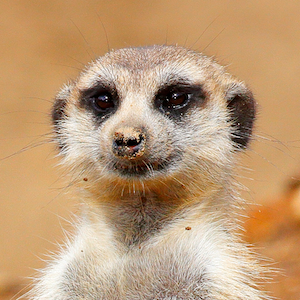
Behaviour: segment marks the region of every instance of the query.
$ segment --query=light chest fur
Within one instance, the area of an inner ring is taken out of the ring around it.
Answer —
[[[31,294],[31,299],[55,299],[60,300],[83,299],[89,300],[112,299],[169,300],[190,299],[244,299],[266,299],[265,295],[256,288],[255,281],[260,275],[260,269],[246,247],[237,236],[237,211],[242,202],[239,198],[233,173],[238,154],[246,148],[250,139],[255,115],[255,102],[251,93],[243,83],[233,77],[211,59],[201,54],[180,47],[170,46],[154,46],[152,47],[123,49],[111,52],[87,66],[77,80],[65,86],[57,96],[52,113],[54,129],[63,162],[73,175],[73,183],[82,202],[82,214],[78,220],[74,236],[42,274]]]

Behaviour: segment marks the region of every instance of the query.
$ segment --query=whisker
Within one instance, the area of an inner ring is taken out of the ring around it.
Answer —
[[[191,49],[195,46],[195,45],[201,38],[205,33],[215,22],[220,16],[219,14],[217,17],[210,22],[202,32],[200,35],[193,44],[188,47]],[[203,50],[204,51],[206,48]]]
[[[44,98],[29,96],[31,97],[22,97],[25,99],[31,99],[29,100],[34,99],[47,102],[51,104],[55,103],[54,102],[54,101]]]
[[[97,55],[96,55],[88,41],[87,41],[85,37],[79,28],[76,24],[72,19],[69,19],[73,24],[76,28],[81,36],[88,47],[88,48],[92,53],[94,56],[94,57],[90,55],[90,54],[87,50],[87,52],[92,60],[96,59]]]
[[[40,142],[31,143],[26,146],[22,148],[16,152],[1,158],[0,157],[0,161],[5,161],[3,160],[9,159],[24,152],[41,146],[49,143],[53,141],[49,139],[49,140],[40,141]]]
[[[42,114],[48,116],[49,116],[49,113],[43,112],[44,111],[28,110],[20,110],[16,111],[11,111],[3,113],[0,114],[0,116],[11,115],[11,114],[22,113],[37,113]]]
[[[56,63],[52,63],[52,65],[57,66],[65,67],[71,69],[77,70],[78,71],[82,71],[82,69],[77,67],[64,64]]]
[[[84,67],[87,65],[85,63],[69,55],[66,56],[68,57],[74,61],[80,64],[80,66],[81,64],[83,68]],[[80,71],[82,71],[82,69],[78,69]],[[78,68],[74,68],[76,69]]]
[[[226,28],[224,28],[206,45],[207,46],[200,51],[203,52],[217,39],[223,32]]]
[[[108,37],[107,31],[101,18],[99,14],[97,13],[99,12],[96,13],[100,22],[102,26],[103,32],[104,30],[107,46],[107,51],[110,51],[110,45]]]

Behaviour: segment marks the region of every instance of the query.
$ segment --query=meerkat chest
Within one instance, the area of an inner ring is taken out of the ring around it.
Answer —
[[[86,299],[90,300],[111,299],[138,299],[142,300],[163,299],[210,299],[207,291],[222,267],[217,261],[222,261],[220,252],[217,246],[207,239],[207,234],[195,226],[189,227],[180,226],[164,232],[152,239],[124,252],[116,252],[112,245],[100,246],[96,243],[88,249],[82,250],[70,260],[63,277],[66,278],[63,289],[69,291],[70,299]],[[196,235],[199,243],[194,242]]]

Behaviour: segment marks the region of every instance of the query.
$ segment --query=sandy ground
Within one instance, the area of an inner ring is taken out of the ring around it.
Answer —
[[[52,99],[62,83],[75,76],[83,65],[98,55],[104,54],[110,48],[167,43],[185,45],[214,56],[233,73],[247,82],[254,92],[260,105],[260,112],[256,130],[256,139],[247,155],[242,160],[247,169],[241,170],[239,180],[251,190],[244,195],[251,202],[260,202],[281,192],[282,182],[299,171],[300,147],[299,119],[300,105],[299,97],[300,57],[300,1],[242,1],[238,0],[228,1],[219,0],[127,1],[12,1],[0,1],[1,73],[0,128],[0,277],[15,282],[33,274],[35,269],[43,266],[44,254],[56,249],[55,243],[63,238],[61,227],[70,228],[67,221],[76,209],[74,197],[65,192],[64,172],[54,167],[56,163],[54,146],[50,142],[49,112]],[[23,148],[31,148],[22,152]]]

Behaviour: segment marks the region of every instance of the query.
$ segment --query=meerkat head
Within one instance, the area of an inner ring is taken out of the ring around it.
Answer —
[[[255,113],[255,102],[251,93],[244,84],[230,75],[219,65],[210,58],[182,47],[170,46],[153,46],[151,47],[121,49],[109,53],[87,66],[76,81],[65,86],[57,96],[52,112],[53,122],[57,140],[65,163],[102,180],[141,181],[145,182],[153,180],[162,181],[178,176],[184,179],[202,176],[219,182],[221,173],[230,169],[235,153],[247,147],[251,135]]]

